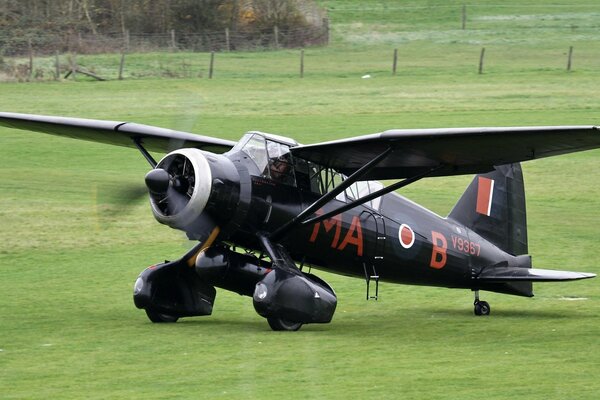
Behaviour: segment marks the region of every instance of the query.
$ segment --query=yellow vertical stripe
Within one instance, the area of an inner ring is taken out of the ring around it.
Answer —
[[[197,258],[200,253],[207,248],[210,247],[217,237],[220,232],[220,229],[217,225],[210,234],[206,241],[204,242],[198,250],[187,262],[189,267],[193,267],[195,264]]]

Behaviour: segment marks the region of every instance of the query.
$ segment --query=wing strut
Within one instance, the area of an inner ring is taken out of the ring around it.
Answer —
[[[133,141],[136,147],[142,154],[152,167],[152,168],[156,168],[157,163],[154,159],[145,148],[141,145],[141,141],[140,138],[134,138]]]
[[[326,193],[318,199],[311,205],[291,220],[282,226],[270,235],[270,240],[277,241],[282,238],[288,233],[300,225],[306,218],[311,215],[325,204],[334,198],[373,169],[392,152],[393,148],[389,147],[370,161],[361,167],[331,191]]]
[[[310,218],[301,222],[301,225],[307,225],[325,220],[353,208],[398,189],[415,182],[431,174],[444,166],[440,165],[422,173],[395,183],[361,198],[324,214]]]
[[[285,249],[282,245],[272,243],[270,239],[266,235],[262,233],[258,233],[257,236],[264,251],[268,254],[272,261],[274,267],[276,267],[286,271],[287,272],[296,275],[301,275],[300,271]]]

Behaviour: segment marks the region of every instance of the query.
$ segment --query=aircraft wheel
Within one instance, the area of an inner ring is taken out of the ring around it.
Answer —
[[[173,323],[177,321],[178,317],[173,316],[165,314],[159,313],[146,309],[145,311],[147,315],[148,318],[154,323]]]
[[[479,301],[475,303],[474,311],[475,315],[482,316],[486,316],[490,314],[491,309],[489,303],[485,301]]]
[[[298,322],[294,322],[283,319],[277,318],[267,318],[267,321],[272,330],[277,331],[296,331],[300,329],[303,324]]]

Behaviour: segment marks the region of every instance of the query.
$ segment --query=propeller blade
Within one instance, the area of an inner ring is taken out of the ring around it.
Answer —
[[[181,193],[173,187],[169,187],[166,192],[166,196],[167,206],[170,216],[176,214],[182,210],[187,204],[190,198],[186,195]]]
[[[99,204],[118,208],[134,206],[138,204],[140,201],[148,196],[148,189],[142,184],[138,182],[121,182],[123,183],[107,184],[103,184],[96,187],[95,202]]]

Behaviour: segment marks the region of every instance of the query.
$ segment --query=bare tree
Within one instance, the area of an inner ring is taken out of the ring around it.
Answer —
[[[92,19],[90,11],[89,0],[78,0],[79,5],[82,9],[86,19],[89,23],[90,29],[94,36],[96,36],[97,32],[96,25]]]

